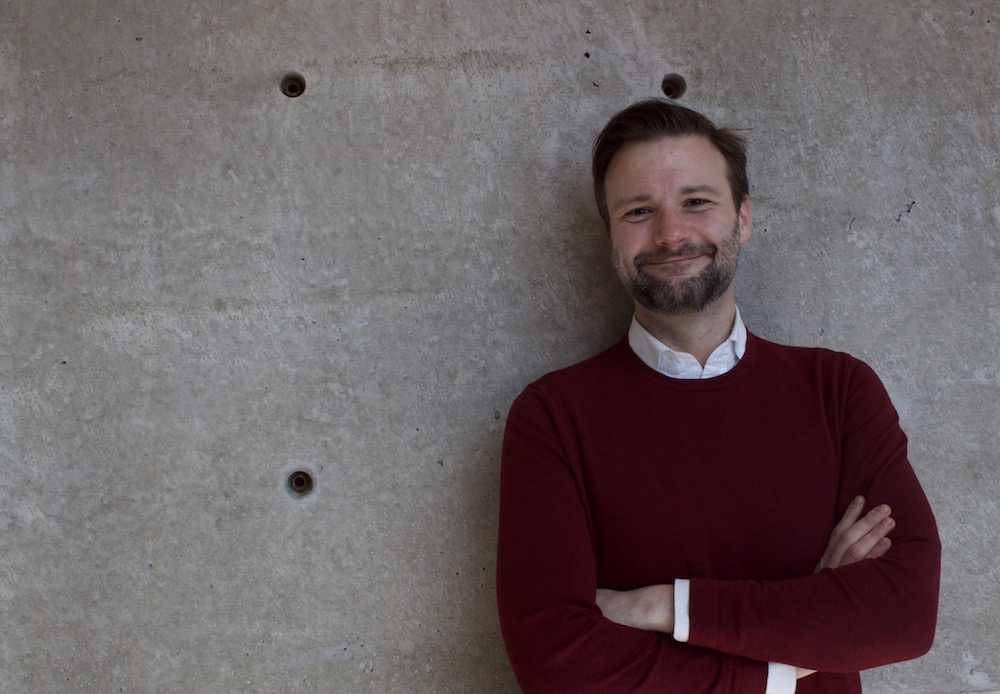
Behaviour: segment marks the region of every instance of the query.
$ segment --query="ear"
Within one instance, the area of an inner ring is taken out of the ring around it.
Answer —
[[[750,238],[752,231],[751,206],[748,196],[745,196],[738,211],[738,219],[740,234],[740,245],[744,244]]]

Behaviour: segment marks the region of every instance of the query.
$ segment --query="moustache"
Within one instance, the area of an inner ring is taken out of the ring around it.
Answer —
[[[642,252],[635,257],[634,264],[638,266],[648,263],[665,261],[676,258],[687,257],[699,255],[707,255],[712,258],[716,255],[717,249],[714,245],[706,243],[700,244],[685,244],[674,249],[660,248],[654,250]]]

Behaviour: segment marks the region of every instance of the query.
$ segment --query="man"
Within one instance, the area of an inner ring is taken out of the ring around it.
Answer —
[[[859,670],[922,655],[931,646],[936,618],[941,547],[931,511],[907,459],[905,438],[882,384],[867,366],[844,353],[780,346],[748,333],[736,307],[733,282],[740,248],[752,234],[743,140],[697,113],[668,102],[653,100],[635,104],[613,117],[595,142],[593,167],[596,202],[610,234],[614,267],[636,304],[632,325],[619,343],[580,364],[549,374],[528,387],[511,407],[503,449],[497,577],[499,614],[507,651],[521,687],[529,692],[704,692],[762,694],[861,692]]]

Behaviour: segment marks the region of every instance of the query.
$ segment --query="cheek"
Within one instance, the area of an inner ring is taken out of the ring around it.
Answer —
[[[610,236],[610,243],[612,252],[617,254],[623,252],[626,244],[621,234],[613,230],[612,229]]]
[[[612,248],[627,254],[631,254],[640,249],[644,246],[644,236],[641,229],[636,225],[630,225],[625,228],[612,229],[610,239]]]
[[[631,250],[612,243],[611,250],[611,263],[620,276],[622,272],[627,273],[629,268],[633,267],[633,260],[635,253]]]

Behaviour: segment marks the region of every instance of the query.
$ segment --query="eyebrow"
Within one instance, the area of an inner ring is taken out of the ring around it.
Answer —
[[[720,196],[723,194],[721,190],[709,184],[703,184],[699,185],[694,185],[682,187],[680,191],[681,195],[687,195],[699,193],[706,193]]]
[[[621,197],[613,203],[610,209],[616,209],[622,206],[649,201],[652,196],[648,194],[643,193]]]

